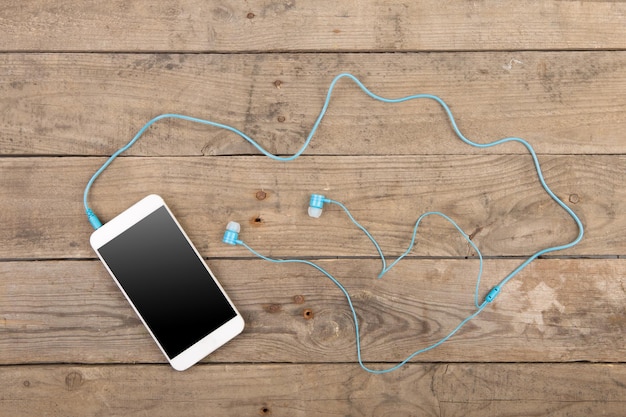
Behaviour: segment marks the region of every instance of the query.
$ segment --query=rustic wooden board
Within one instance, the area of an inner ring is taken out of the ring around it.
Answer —
[[[262,0],[211,2],[196,0],[94,2],[9,0],[0,7],[0,374],[0,416],[366,416],[624,416],[626,392],[626,238],[626,140],[626,1],[480,1],[428,0],[418,2]],[[535,262],[507,285],[495,302],[446,343],[390,375],[369,375],[358,367],[351,316],[341,292],[317,271],[303,265],[271,265],[219,241],[229,219],[243,223],[242,238],[263,253],[278,257],[309,257],[330,270],[349,288],[361,325],[364,360],[375,369],[387,367],[444,335],[473,310],[474,279],[478,265],[473,250],[441,219],[427,219],[421,227],[416,250],[380,281],[375,278],[381,265],[372,246],[336,207],[326,207],[321,220],[305,216],[309,194],[316,191],[346,203],[392,258],[405,250],[415,218],[426,210],[440,210],[453,217],[488,257],[480,297],[531,253],[544,246],[565,243],[577,234],[571,219],[541,191],[525,148],[514,144],[482,151],[460,143],[436,102],[422,100],[395,105],[374,102],[345,79],[338,84],[325,120],[302,159],[286,164],[269,161],[234,133],[174,120],[159,122],[96,183],[90,202],[105,221],[151,191],[163,195],[244,315],[247,325],[243,334],[185,373],[173,372],[87,244],[90,231],[81,203],[83,187],[93,171],[153,117],[164,112],[181,113],[229,124],[251,135],[271,152],[291,155],[301,146],[319,112],[331,79],[341,72],[352,72],[376,93],[389,98],[424,92],[441,96],[450,106],[464,135],[480,143],[511,135],[528,139],[536,149],[550,187],[580,215],[587,229],[581,245]]]
[[[29,1],[10,1],[0,9],[0,37],[3,41],[2,50],[11,51],[211,51],[228,52],[251,51],[357,51],[472,50],[569,49],[625,48],[625,4],[619,1],[554,2],[504,1],[459,2],[452,0],[435,0],[399,3],[372,0],[350,3],[325,0],[306,2],[291,0],[252,0],[244,2],[203,2],[199,0],[173,0],[166,2],[127,2],[121,1],[92,3],[72,2],[47,2]]]
[[[282,54],[256,55],[90,54],[0,54],[0,155],[109,155],[129,141],[146,122],[161,113],[182,113],[232,125],[253,137],[273,153],[292,154],[299,149],[318,115],[332,78],[347,70],[360,78],[375,92],[386,97],[399,97],[422,92],[440,96],[449,104],[464,135],[481,144],[511,135],[527,138],[539,153],[613,154],[626,152],[622,134],[626,129],[626,98],[620,93],[626,89],[626,52],[597,52],[519,52],[415,54]],[[444,111],[431,99],[391,105],[373,101],[348,80],[342,80],[337,87],[327,114],[306,155],[526,153],[522,145],[508,145],[481,151],[462,143],[453,132]],[[258,154],[257,150],[233,133],[180,121],[159,121],[129,153],[136,155],[207,155]]]
[[[505,287],[499,297],[484,311],[449,341],[436,349],[416,357],[414,361],[457,362],[549,362],[592,361],[623,362],[626,358],[624,335],[626,328],[626,259],[589,259],[585,260],[538,260]],[[44,262],[0,262],[0,360],[1,364],[42,363],[164,363],[164,358],[100,263],[96,261],[48,261]],[[209,260],[209,264],[242,313],[247,324],[243,334],[206,359],[215,362],[356,363],[354,326],[345,298],[333,284],[313,268],[303,265],[277,265],[258,260]],[[387,367],[444,336],[473,311],[473,295],[478,264],[477,260],[405,259],[379,281],[375,278],[381,265],[377,260],[319,260],[350,292],[360,321],[364,361],[388,362]],[[490,288],[521,262],[517,260],[487,260],[480,292],[480,301]]]
[[[530,157],[526,155],[455,155],[451,156],[305,157],[290,163],[280,163],[260,157],[119,158],[95,184],[91,198],[92,206],[105,222],[151,192],[161,194],[170,205],[201,252],[208,257],[244,257],[250,255],[242,248],[236,248],[220,243],[226,225],[231,219],[243,224],[241,237],[266,254],[283,257],[322,256],[376,256],[373,246],[336,206],[327,207],[321,219],[311,219],[306,213],[310,194],[316,192],[344,202],[379,241],[385,254],[397,257],[409,244],[413,225],[419,215],[429,210],[438,210],[452,216],[487,256],[526,256],[542,248],[571,241],[578,234],[574,221],[540,188]],[[87,241],[91,232],[82,205],[82,193],[88,179],[105,159],[99,158],[5,158],[0,160],[0,205],[3,221],[0,231],[0,259],[94,258]],[[540,156],[548,185],[579,214],[587,229],[582,244],[556,255],[614,256],[626,254],[624,203],[626,199],[624,170],[626,162],[623,156],[556,156]],[[430,218],[423,221],[413,255],[462,257],[474,254],[467,243],[444,219]],[[258,190],[267,193],[262,201],[256,197]]]
[[[180,374],[164,366],[76,366],[0,367],[0,416],[33,415],[60,416],[168,416],[184,414],[188,416],[370,416],[482,416],[486,415],[511,416],[549,415],[554,416],[588,415],[621,416],[626,405],[626,369],[625,365],[569,364],[437,364],[409,365],[404,372],[387,375],[369,375],[352,365],[200,365]]]

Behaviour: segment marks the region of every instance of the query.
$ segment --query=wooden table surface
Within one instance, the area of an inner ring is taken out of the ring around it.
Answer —
[[[8,1],[0,9],[0,416],[623,416],[626,412],[626,206],[626,2],[617,1],[470,1],[430,0],[421,2],[298,0],[199,1]],[[159,121],[95,183],[90,202],[105,221],[149,193],[162,194],[248,323],[242,335],[182,374],[170,367],[89,246],[90,227],[82,209],[82,191],[91,174],[151,118],[162,113],[181,113],[232,125],[252,136],[271,152],[289,156],[300,148],[318,115],[333,76],[350,71],[376,93],[389,98],[428,92],[446,100],[466,137],[483,144],[509,135],[523,137],[535,147],[548,185],[581,217],[587,232],[579,246],[538,259],[505,286],[500,296],[448,342],[419,356],[398,371],[383,375],[368,374],[357,365],[354,325],[344,295],[321,273],[304,265],[275,265],[253,258],[245,249],[221,244],[221,235],[229,219],[242,223],[241,237],[260,252],[273,257],[314,259],[338,277],[351,294],[361,324],[363,360],[374,369],[387,367],[444,336],[473,311],[473,289],[479,263],[471,247],[443,219],[425,219],[411,255],[378,281],[380,262],[372,245],[337,207],[327,207],[319,220],[305,214],[309,195],[318,192],[344,203],[379,242],[389,261],[405,250],[418,215],[436,209],[454,218],[486,256],[480,297],[525,259],[540,248],[570,242],[577,234],[575,222],[542,191],[527,150],[517,143],[477,150],[458,140],[439,104],[427,99],[392,105],[373,101],[348,80],[338,82],[325,119],[306,152],[292,163],[273,162],[233,133],[177,120]]]

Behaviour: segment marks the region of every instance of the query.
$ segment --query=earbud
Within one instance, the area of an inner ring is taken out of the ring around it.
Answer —
[[[223,243],[232,245],[236,245],[240,243],[239,238],[238,240],[238,235],[240,231],[240,224],[231,220],[227,225],[223,238]]]
[[[322,213],[322,209],[325,202],[330,202],[323,195],[315,194],[311,194],[310,201],[308,211],[309,216],[315,218],[319,218]]]

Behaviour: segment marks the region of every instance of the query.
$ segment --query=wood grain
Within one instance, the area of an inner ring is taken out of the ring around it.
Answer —
[[[449,341],[436,349],[416,357],[414,361],[457,362],[560,362],[583,361],[622,362],[626,359],[624,332],[626,328],[626,259],[589,260],[538,260],[505,287],[497,299]],[[102,265],[96,261],[47,261],[43,262],[0,262],[0,360],[1,364],[40,363],[164,363],[164,358]],[[210,266],[244,316],[246,327],[243,334],[207,358],[211,362],[352,363],[357,367],[354,326],[345,298],[331,282],[311,267],[300,265],[276,265],[257,260],[209,260]],[[350,293],[360,321],[364,361],[386,363],[385,368],[444,336],[473,311],[473,295],[478,267],[478,260],[405,259],[380,280],[376,279],[380,264],[377,260],[318,260],[341,281]],[[480,291],[480,302],[488,290],[519,264],[519,260],[487,260]]]
[[[434,0],[402,3],[374,0],[351,3],[322,0],[311,2],[291,0],[252,0],[244,2],[203,2],[199,0],[173,0],[166,2],[84,2],[61,1],[42,3],[35,0],[7,2],[0,10],[0,37],[3,41],[2,51],[127,51],[140,52],[151,51],[230,52],[253,51],[265,52],[302,51],[401,51],[563,49],[625,48],[624,3],[619,1],[556,2],[500,1],[463,2]]]
[[[74,366],[0,367],[0,416],[32,415],[61,416],[167,416],[183,414],[190,416],[371,416],[482,416],[486,415],[513,416],[549,415],[554,416],[588,415],[621,416],[625,405],[626,366],[621,365],[575,364],[437,364],[409,365],[404,372],[388,375],[370,376],[353,365],[268,365],[233,364],[229,365],[199,365],[184,373],[177,373],[164,366]]]
[[[7,0],[0,10],[0,416],[446,416],[624,416],[626,392],[626,238],[626,140],[626,1],[418,1],[365,0],[356,2],[286,0],[206,1],[199,0],[135,1]],[[171,120],[159,122],[97,181],[89,201],[105,222],[150,192],[162,194],[243,314],[248,325],[243,334],[183,374],[172,370],[88,245],[90,230],[81,206],[82,189],[92,173],[150,119],[162,113],[181,113],[232,125],[250,135],[271,152],[286,155],[298,151],[319,112],[332,78],[350,71],[381,97],[398,97],[418,93],[436,94],[448,103],[463,134],[480,144],[513,135],[533,144],[550,188],[580,215],[587,231],[579,246],[536,261],[506,285],[501,295],[452,339],[391,374],[369,375],[357,365],[353,323],[342,293],[316,270],[302,265],[271,265],[221,241],[224,225],[232,219],[242,223],[242,238],[267,256],[311,258],[333,272],[350,291],[361,326],[364,360],[374,369],[386,368],[444,335],[474,310],[472,295],[478,262],[468,244],[440,219],[428,218],[421,227],[414,252],[379,281],[375,278],[381,265],[372,246],[337,207],[326,206],[321,220],[306,217],[307,197],[315,191],[344,202],[378,240],[389,259],[403,252],[418,214],[437,209],[453,217],[487,256],[480,297],[535,250],[574,239],[574,222],[542,192],[525,148],[513,144],[481,150],[460,143],[439,105],[423,100],[394,105],[374,102],[346,80],[338,83],[324,121],[303,157],[286,165],[267,160],[241,138],[219,129]]]
[[[490,256],[527,256],[544,247],[571,242],[578,232],[574,222],[540,187],[529,155],[455,155],[451,156],[363,157],[304,157],[286,164],[255,157],[119,158],[95,184],[91,198],[92,206],[105,222],[151,192],[163,195],[203,255],[211,257],[250,257],[244,249],[221,244],[225,225],[233,219],[243,225],[241,238],[267,255],[280,257],[327,256],[376,256],[373,246],[336,206],[328,206],[321,219],[312,219],[305,214],[310,194],[316,192],[343,202],[378,240],[387,256],[399,256],[409,244],[413,225],[419,215],[427,211],[438,210],[452,217],[474,240],[484,254]],[[3,218],[0,239],[6,243],[0,247],[0,259],[76,258],[95,257],[87,242],[91,231],[81,203],[83,189],[90,175],[105,161],[101,158],[5,158],[0,160],[0,206]],[[624,203],[626,198],[623,156],[585,156],[557,155],[540,157],[546,179],[556,194],[579,214],[587,230],[582,244],[555,255],[615,256],[626,254]],[[473,254],[467,243],[443,219],[429,218],[420,227],[417,246],[412,255],[465,257]],[[256,199],[256,193],[262,189],[266,194],[265,200]]]
[[[626,129],[626,98],[620,93],[626,89],[626,52],[501,52],[493,53],[398,54],[280,54],[256,55],[94,54],[0,54],[0,155],[109,155],[128,142],[145,123],[160,113],[181,113],[232,125],[256,139],[272,153],[293,154],[300,148],[318,115],[331,80],[340,72],[352,72],[376,93],[388,97],[399,97],[417,93],[430,93],[442,97],[450,106],[464,135],[481,144],[511,135],[528,139],[540,154],[613,154],[626,152],[622,134]],[[327,114],[305,155],[372,155],[526,153],[520,144],[479,150],[462,143],[453,132],[444,111],[434,101],[422,100],[392,105],[372,101],[349,80],[341,80],[335,91]],[[168,120],[157,123],[128,153],[147,156],[260,154],[257,150],[233,133],[187,122]]]

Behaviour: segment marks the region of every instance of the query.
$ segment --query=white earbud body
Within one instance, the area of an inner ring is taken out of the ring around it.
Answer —
[[[318,218],[321,216],[324,203],[328,200],[322,195],[316,194],[312,194],[310,200],[308,211],[309,216],[314,218]]]
[[[240,243],[238,236],[241,228],[239,223],[231,221],[227,224],[223,239],[223,243],[232,245],[236,245]]]
[[[319,218],[320,217],[322,213],[322,209],[321,208],[309,207],[308,210],[308,215],[311,217],[315,218]]]

